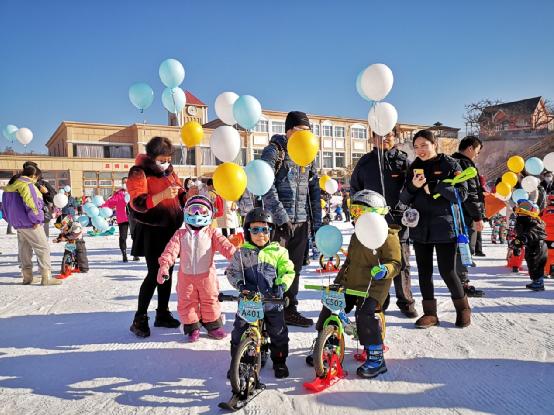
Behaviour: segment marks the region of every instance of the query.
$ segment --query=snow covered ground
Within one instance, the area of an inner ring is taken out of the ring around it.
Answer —
[[[136,306],[138,290],[146,270],[144,261],[122,264],[117,247],[117,236],[86,239],[91,270],[88,274],[75,274],[58,287],[23,286],[19,275],[15,235],[5,235],[6,227],[4,221],[0,226],[0,409],[0,414],[175,414],[218,413],[217,403],[230,397],[230,386],[224,377],[230,360],[228,340],[214,341],[203,336],[197,344],[187,344],[177,330],[152,328],[152,335],[143,341],[128,331]],[[477,258],[472,281],[488,295],[484,298],[470,300],[473,311],[473,324],[467,329],[454,328],[455,313],[444,284],[437,274],[435,280],[441,326],[427,330],[415,330],[412,320],[403,318],[393,303],[387,315],[388,373],[375,380],[358,379],[354,374],[358,363],[352,357],[357,344],[350,342],[345,362],[349,377],[321,394],[306,393],[301,384],[313,377],[313,370],[305,365],[304,359],[314,337],[313,329],[291,328],[289,365],[291,376],[283,380],[275,380],[270,364],[261,372],[268,389],[245,408],[245,414],[337,414],[341,413],[430,414],[488,413],[503,414],[554,414],[554,325],[553,316],[554,282],[547,280],[545,292],[530,292],[523,287],[529,281],[526,273],[512,274],[504,267],[506,246],[490,245],[488,232],[484,237],[486,258]],[[315,320],[320,308],[317,292],[302,290],[299,310]],[[59,269],[63,244],[52,244],[53,268]],[[235,304],[224,303],[227,331],[231,330]],[[320,282],[313,264],[304,271],[303,282]],[[419,312],[422,308],[415,275],[413,281]],[[219,256],[216,263],[221,274],[226,261]],[[221,277],[222,291],[231,292],[229,284]],[[351,228],[341,223],[339,227],[348,235]],[[156,303],[151,304],[151,327]],[[175,311],[176,304],[174,295],[170,307]]]

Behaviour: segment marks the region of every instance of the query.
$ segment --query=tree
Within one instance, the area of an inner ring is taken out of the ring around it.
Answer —
[[[479,119],[483,111],[487,107],[494,106],[503,103],[503,101],[499,99],[492,99],[486,98],[479,101],[465,105],[465,112],[463,116],[466,126],[466,135],[471,134],[479,134]]]

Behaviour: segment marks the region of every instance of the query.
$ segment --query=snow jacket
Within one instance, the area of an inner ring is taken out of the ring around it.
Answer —
[[[124,223],[128,222],[128,216],[126,210],[127,203],[125,197],[126,192],[123,188],[116,191],[101,207],[107,207],[113,209],[115,209],[116,213],[116,219],[118,224]]]
[[[53,199],[56,194],[56,192],[52,185],[47,181],[43,179],[38,179],[36,185],[36,187],[40,189],[41,186],[44,186],[47,190],[46,194],[41,192],[43,199],[44,204],[43,207],[44,215],[44,219],[45,223],[50,221],[52,219],[53,207]]]
[[[232,201],[223,200],[223,215],[217,219],[218,227],[223,228],[227,228],[234,229],[239,227],[239,223],[237,213],[237,204]]]
[[[312,222],[315,231],[321,226],[321,215],[319,182],[316,169],[313,163],[305,168],[300,167],[290,159],[287,149],[287,137],[283,135],[274,135],[271,139],[269,145],[264,148],[261,159],[267,162],[275,172],[275,179],[271,188],[263,197],[265,207],[273,214],[275,222],[278,226],[288,222],[295,223]],[[311,218],[308,212],[308,202],[311,207]]]
[[[416,227],[410,228],[410,239],[419,243],[451,243],[456,241],[456,236],[454,220],[452,214],[451,203],[457,204],[456,189],[462,202],[467,198],[467,183],[463,182],[454,186],[442,180],[453,178],[463,170],[456,160],[444,154],[438,154],[435,158],[423,161],[417,157],[409,167],[404,188],[400,195],[400,199],[404,204],[414,207],[419,213],[419,221]],[[426,178],[430,194],[425,193],[424,187],[417,188],[411,183],[414,176],[414,169],[423,169]],[[432,196],[437,193],[441,195],[436,199]]]
[[[478,221],[485,218],[484,200],[483,189],[478,175],[474,178],[470,179],[466,182],[468,187],[466,200],[462,204],[465,217],[469,218],[473,221]],[[456,159],[460,165],[462,171],[470,167],[477,168],[473,161],[463,154],[457,152],[452,155],[452,158]]]
[[[2,210],[4,219],[16,229],[26,229],[33,228],[35,225],[44,223],[44,212],[43,210],[44,204],[41,192],[37,188],[34,181],[30,178],[26,176],[14,176],[4,190],[2,198]]]
[[[376,300],[382,306],[388,295],[392,280],[399,273],[401,264],[401,248],[399,236],[400,227],[396,225],[389,225],[388,236],[384,244],[376,250],[377,255],[374,254],[374,250],[369,249],[362,244],[358,239],[355,234],[352,235],[348,249],[348,254],[345,262],[341,268],[334,282],[346,288],[357,290],[365,292],[371,282],[368,293],[370,297]],[[371,276],[371,269],[378,265],[385,265],[388,271],[386,277],[380,280],[374,280]]]

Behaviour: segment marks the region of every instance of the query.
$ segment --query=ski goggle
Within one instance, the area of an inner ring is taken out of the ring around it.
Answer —
[[[362,214],[372,212],[377,213],[384,216],[385,215],[389,212],[389,207],[376,208],[363,205],[353,204],[350,207],[350,212],[352,217],[355,219],[362,215]]]
[[[265,235],[269,234],[272,229],[273,228],[260,226],[258,227],[251,227],[249,228],[249,232],[254,235],[256,235],[262,233]]]
[[[193,216],[197,215],[202,216],[209,216],[213,215],[209,208],[204,205],[200,204],[192,204],[188,206],[185,209],[184,213],[187,215]]]

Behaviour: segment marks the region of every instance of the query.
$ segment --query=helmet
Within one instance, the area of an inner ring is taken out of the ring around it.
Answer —
[[[212,203],[207,197],[200,195],[194,195],[187,200],[183,209],[184,211],[184,220],[188,225],[196,227],[204,227],[210,225],[212,222],[214,211]]]
[[[540,212],[538,205],[531,201],[526,199],[519,199],[517,203],[518,203],[517,207],[514,212],[518,215],[530,216],[534,217],[538,217]]]
[[[385,215],[389,212],[389,208],[385,199],[381,194],[371,190],[362,190],[355,193],[351,198],[351,206],[350,204],[351,215],[355,218],[359,217],[362,214],[370,211]]]
[[[270,240],[272,240],[274,235],[275,229],[273,218],[272,214],[268,211],[260,207],[256,207],[248,212],[245,218],[243,226],[245,237],[246,240],[251,243],[252,242],[250,233],[248,230],[251,223],[256,222],[264,222],[270,225]]]

